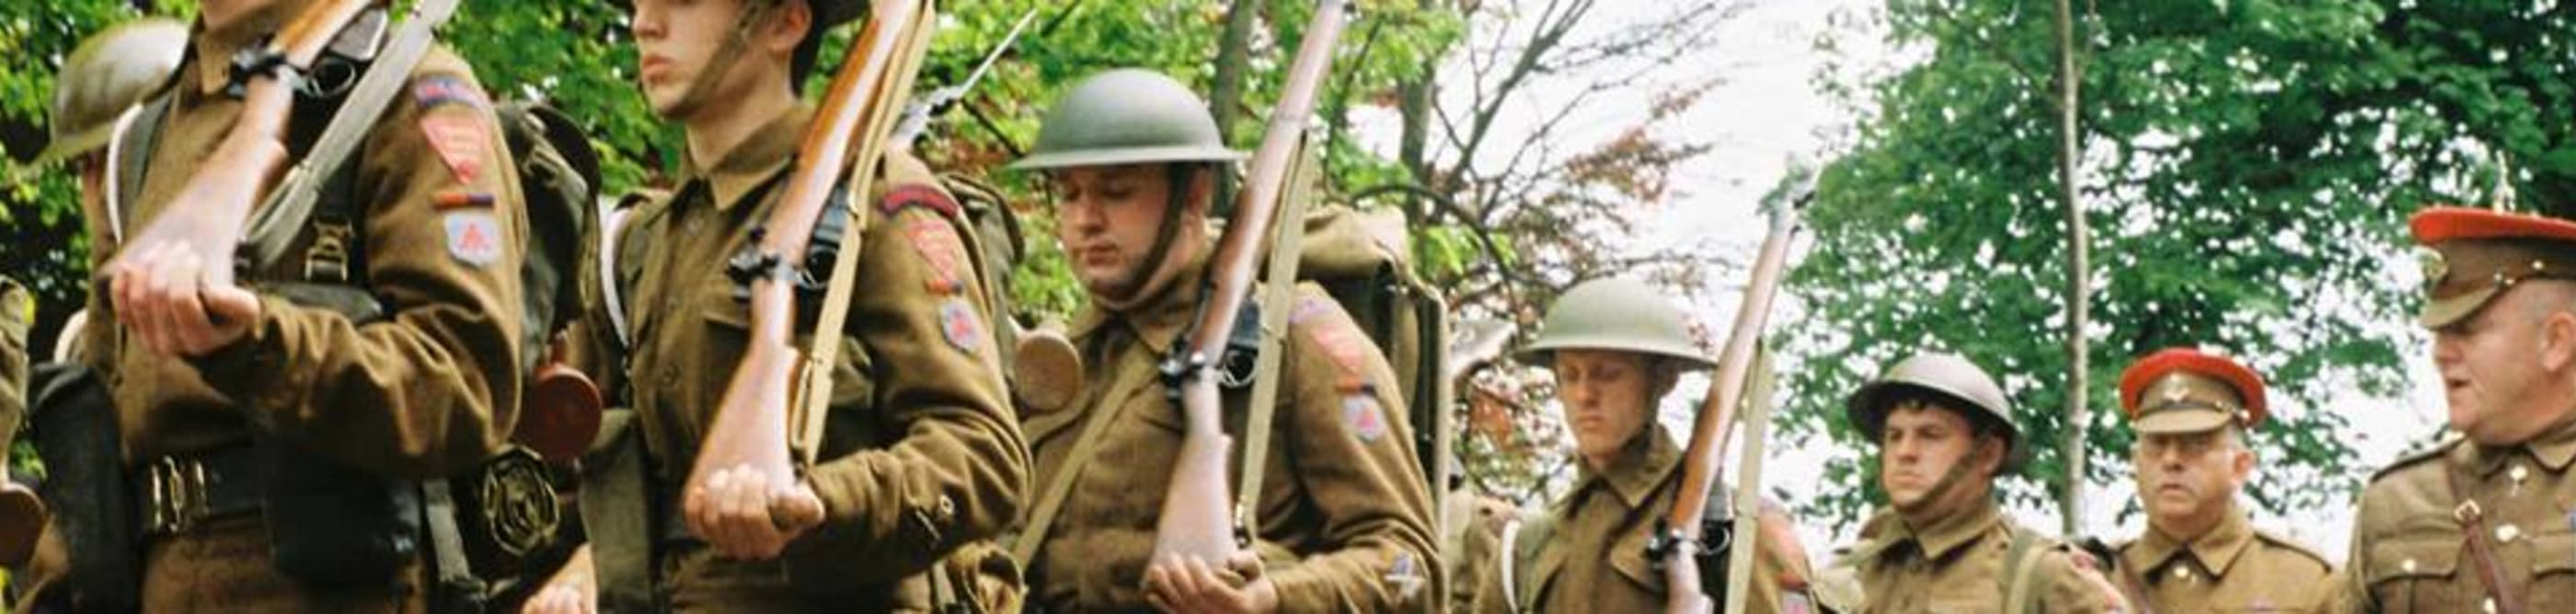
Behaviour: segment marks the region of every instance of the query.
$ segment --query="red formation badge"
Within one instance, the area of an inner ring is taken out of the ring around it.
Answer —
[[[909,243],[930,268],[931,276],[927,281],[927,290],[937,295],[954,294],[963,290],[964,285],[960,270],[966,259],[962,242],[953,229],[943,218],[932,216],[914,216],[905,228]]]
[[[439,113],[423,115],[419,122],[429,145],[456,177],[459,183],[473,183],[481,170],[482,156],[487,149],[488,135],[478,118],[471,115]]]

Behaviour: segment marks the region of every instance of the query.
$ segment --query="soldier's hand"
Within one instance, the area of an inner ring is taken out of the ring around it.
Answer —
[[[777,557],[787,545],[820,523],[825,511],[818,495],[806,484],[792,475],[778,475],[746,464],[715,471],[700,488],[690,491],[684,502],[684,514],[692,531],[729,557],[744,560],[765,560]]]
[[[592,561],[591,547],[586,544],[577,549],[561,568],[548,580],[547,584],[529,597],[522,608],[522,614],[593,614],[597,612],[595,571]]]
[[[2129,606],[2121,590],[2107,578],[2106,572],[2100,562],[2090,554],[2080,550],[2068,552],[2071,563],[2085,583],[2101,597],[2101,611],[2117,613],[2129,611]]]
[[[1249,551],[1238,551],[1227,565],[1235,576],[1242,578],[1239,586],[1206,561],[1193,556],[1175,555],[1156,561],[1145,572],[1146,595],[1150,604],[1166,613],[1265,614],[1278,610],[1277,588],[1267,577],[1258,556]]]
[[[258,296],[233,284],[224,263],[210,263],[190,249],[167,243],[141,246],[112,263],[109,270],[110,288],[119,320],[149,350],[166,356],[199,357],[222,349],[245,337],[261,316]]]

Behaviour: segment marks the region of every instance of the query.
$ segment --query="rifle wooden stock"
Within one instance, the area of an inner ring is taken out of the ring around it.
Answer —
[[[1763,241],[1726,344],[1722,350],[1710,392],[1699,411],[1682,463],[1680,488],[1665,525],[1688,542],[1696,543],[1704,537],[1701,524],[1707,513],[1707,501],[1720,473],[1737,412],[1747,391],[1764,325],[1784,270],[1788,248],[1795,229],[1793,209],[1784,207],[1774,212],[1771,228]],[[1675,579],[1692,582],[1693,586],[1672,586],[1668,591],[1670,612],[1696,611],[1708,594],[1695,577]],[[1748,547],[1742,542],[1754,536],[1740,536],[1734,547]]]
[[[836,74],[800,146],[792,173],[785,179],[781,199],[768,217],[758,251],[777,260],[778,268],[750,282],[750,323],[745,354],[734,372],[696,458],[689,481],[692,492],[717,470],[748,465],[778,478],[794,478],[798,462],[810,467],[832,379],[831,350],[838,348],[838,323],[827,317],[815,339],[819,349],[810,355],[794,346],[792,331],[798,311],[789,267],[801,264],[829,197],[847,172],[846,192],[853,201],[866,198],[876,177],[874,166],[894,114],[899,111],[931,23],[931,8],[925,0],[877,1],[850,54]],[[847,293],[869,206],[852,204],[830,292]],[[774,506],[772,521],[783,527],[810,526],[822,519]]]
[[[166,210],[121,253],[144,253],[147,248],[170,245],[193,252],[208,264],[209,281],[230,285],[234,279],[234,251],[242,241],[246,221],[286,159],[285,128],[294,104],[296,86],[294,77],[273,73],[251,77],[245,87],[239,117],[214,150],[194,172]],[[337,35],[374,2],[370,0],[323,0],[306,9],[277,34],[265,51],[281,57],[289,73],[309,69]],[[197,61],[226,61],[222,58],[201,58]]]
[[[1222,407],[1213,361],[1222,356],[1272,232],[1293,163],[1300,150],[1319,89],[1330,68],[1332,55],[1343,25],[1344,0],[1321,0],[1304,36],[1260,148],[1253,158],[1241,199],[1208,265],[1209,290],[1185,347],[1191,372],[1183,379],[1180,396],[1184,412],[1183,440],[1159,518],[1154,553],[1157,561],[1170,554],[1192,555],[1212,563],[1223,563],[1235,550],[1228,477],[1230,438],[1224,433],[1221,418]]]

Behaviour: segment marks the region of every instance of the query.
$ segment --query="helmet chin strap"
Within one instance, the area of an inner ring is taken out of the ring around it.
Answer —
[[[1179,233],[1183,210],[1188,206],[1194,174],[1200,165],[1180,163],[1166,165],[1169,194],[1164,214],[1159,223],[1156,239],[1141,266],[1132,271],[1122,285],[1134,288],[1126,297],[1098,297],[1102,304],[1115,310],[1131,308],[1167,289],[1154,285],[1158,283],[1170,283],[1169,278],[1160,278],[1161,269],[1168,263],[1172,246]]]
[[[751,33],[782,0],[746,0],[746,4],[729,35],[691,82],[689,87],[673,105],[667,115],[673,117],[685,117],[699,110],[713,94],[716,85],[739,59],[743,51],[749,44]]]

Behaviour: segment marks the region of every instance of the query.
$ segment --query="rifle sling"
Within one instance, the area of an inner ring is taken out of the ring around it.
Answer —
[[[435,29],[453,15],[459,0],[422,0],[343,101],[312,146],[286,176],[286,180],[269,197],[269,203],[251,216],[242,249],[255,269],[265,269],[278,260],[307,224],[323,183],[336,176],[368,136],[390,102],[409,81],[411,72],[434,44]]]

